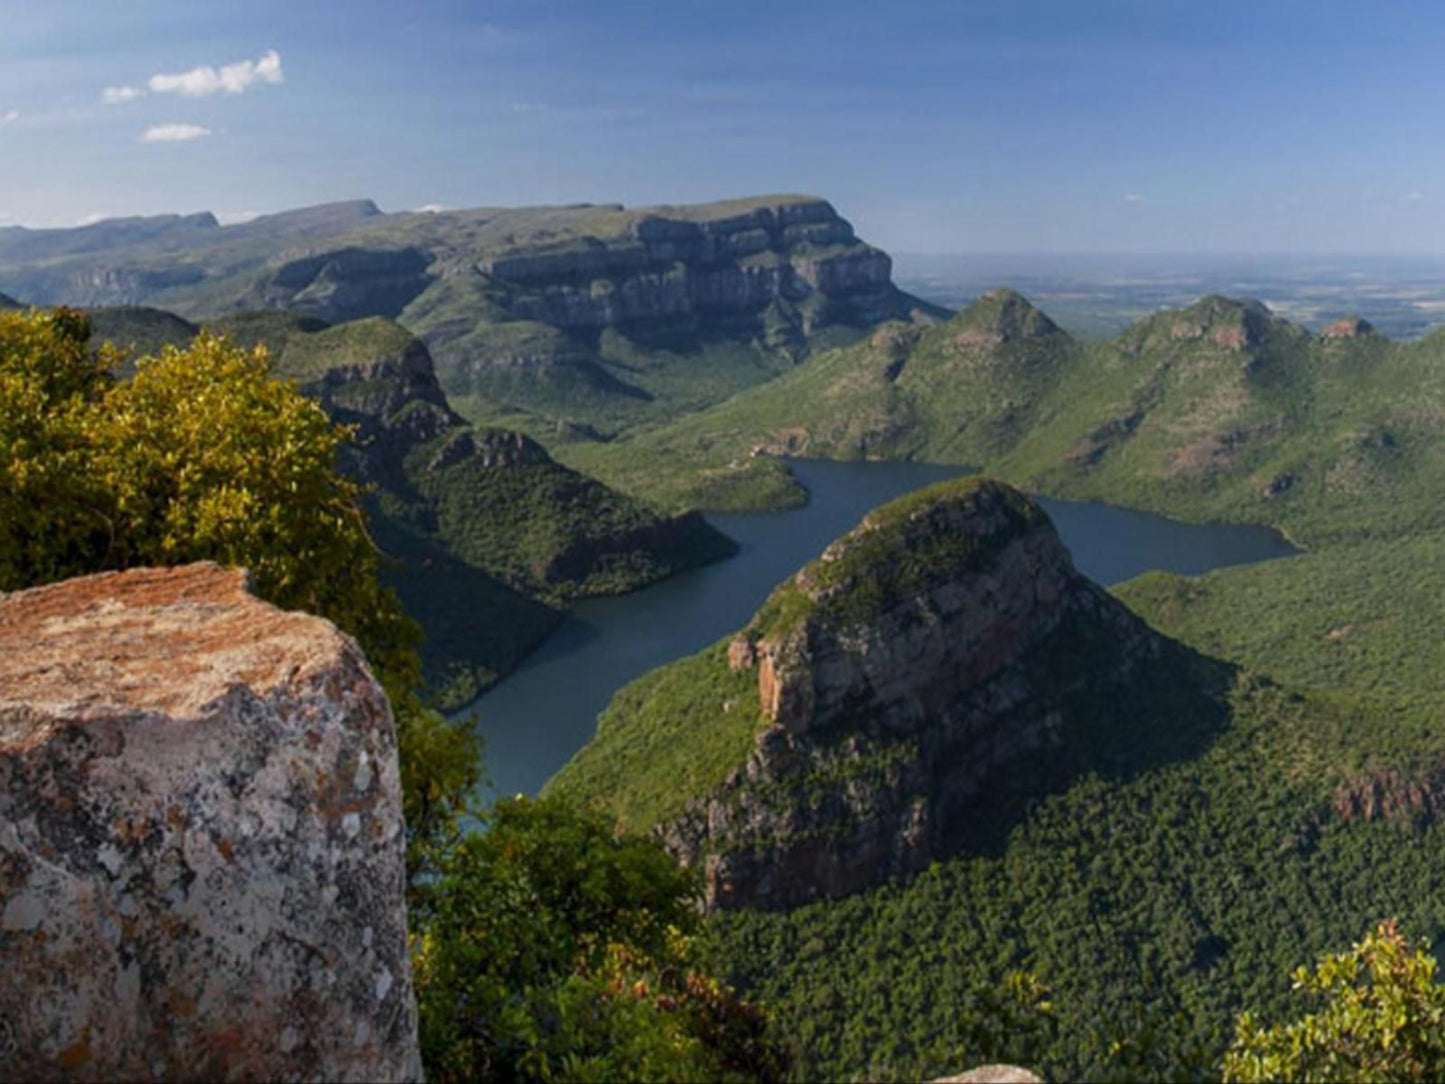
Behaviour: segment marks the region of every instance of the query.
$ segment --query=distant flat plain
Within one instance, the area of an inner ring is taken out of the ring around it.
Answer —
[[[894,279],[903,290],[956,310],[989,289],[1003,285],[1016,288],[1069,332],[1082,337],[1101,337],[1117,333],[1136,320],[1164,308],[1186,306],[1201,296],[1214,293],[1263,301],[1276,313],[1314,331],[1333,319],[1352,314],[1368,320],[1379,331],[1395,339],[1414,339],[1445,323],[1445,258],[1422,256],[1151,254],[970,254],[948,255],[894,254]]]

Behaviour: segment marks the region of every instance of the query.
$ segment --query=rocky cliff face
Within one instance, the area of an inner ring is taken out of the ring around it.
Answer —
[[[420,1071],[406,937],[403,824],[394,731],[388,704],[355,644],[322,619],[277,610],[249,596],[242,573],[197,565],[88,577],[0,598],[0,960],[0,1076],[10,1079],[418,1080]]]
[[[876,511],[780,588],[728,649],[728,666],[755,672],[760,726],[752,753],[716,792],[700,798],[661,831],[678,858],[705,870],[708,905],[781,907],[855,891],[883,877],[915,871],[968,837],[970,809],[985,800],[1009,765],[1062,747],[1084,713],[1096,710],[1111,689],[1161,652],[1163,641],[1107,594],[1079,575],[1050,523],[1032,502],[1000,483],[972,480],[929,488]]]
[[[477,262],[474,269],[503,288],[504,305],[516,316],[567,328],[593,328],[689,314],[758,312],[779,298],[796,303],[820,294],[853,305],[866,322],[906,312],[891,281],[891,261],[886,254],[859,241],[846,221],[825,201],[796,196],[721,217],[698,216],[690,209],[649,209],[638,212],[620,237],[589,237],[492,253]]]

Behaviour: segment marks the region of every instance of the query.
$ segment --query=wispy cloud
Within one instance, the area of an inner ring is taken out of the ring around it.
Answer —
[[[219,93],[239,94],[256,85],[279,84],[284,81],[281,58],[274,48],[255,60],[243,60],[221,66],[202,65],[184,72],[155,74],[147,80],[145,87],[126,85],[106,87],[101,91],[101,101],[107,105],[121,105],[143,97],[148,93],[161,94],[178,94],[185,97],[203,97]]]
[[[132,86],[116,86],[104,88],[101,94],[101,101],[107,105],[117,105],[126,103],[140,97],[145,93],[142,89]]]
[[[206,64],[178,74],[157,74],[148,79],[148,87],[154,93],[174,93],[189,97],[201,97],[218,93],[239,94],[256,84],[279,84],[284,80],[280,54],[273,48],[254,61],[242,60],[216,68]]]
[[[0,125],[7,125],[15,122],[19,120],[21,115],[19,110],[12,108],[4,111],[0,111]]]
[[[1139,203],[1143,202],[1144,198],[1140,193],[1125,193],[1122,198],[1124,203]]]
[[[260,216],[262,212],[256,211],[233,211],[229,212],[216,212],[215,217],[222,226],[242,224],[251,221]]]
[[[1425,198],[1424,194],[1418,191],[1410,191],[1404,195],[1403,200],[1408,203],[1417,203],[1423,201]]]
[[[439,213],[447,209],[445,206],[438,203],[429,203],[415,208],[415,213]]]
[[[79,227],[83,227],[95,224],[113,216],[99,212],[93,212],[82,216],[76,220],[75,225]]]
[[[142,133],[140,140],[147,143],[164,142],[180,142],[196,140],[210,135],[212,131],[199,125],[184,123],[170,123],[149,127]]]

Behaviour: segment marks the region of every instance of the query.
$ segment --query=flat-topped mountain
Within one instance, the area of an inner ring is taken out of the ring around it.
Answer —
[[[602,804],[628,829],[656,829],[679,859],[705,870],[708,905],[782,907],[853,892],[887,876],[912,872],[982,834],[998,795],[1028,782],[1045,791],[1074,766],[1102,755],[1124,730],[1149,729],[1136,708],[1188,665],[1185,654],[1076,572],[1049,520],[1032,501],[1001,483],[973,478],[934,485],[879,508],[776,590],[743,631],[703,653],[655,672],[621,691],[600,720],[596,737],[549,784],[550,790]],[[1168,711],[1180,726],[1196,710],[1180,709],[1191,683],[1183,680]],[[1159,738],[1133,738],[1140,750]]]
[[[781,194],[695,205],[626,208],[614,204],[382,214],[370,201],[323,205],[219,227],[212,215],[111,220],[72,230],[0,230],[0,285],[35,303],[88,306],[151,305],[194,319],[243,310],[280,308],[336,323],[375,315],[398,319],[428,344],[444,386],[469,418],[495,420],[511,413],[539,432],[570,423],[579,433],[608,432],[706,404],[784,370],[816,349],[849,341],[883,319],[926,319],[940,312],[894,287],[889,256],[862,241],[826,200]]]

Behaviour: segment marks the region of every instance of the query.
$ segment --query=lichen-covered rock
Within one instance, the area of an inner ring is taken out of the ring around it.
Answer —
[[[0,1079],[404,1080],[420,1077],[415,1014],[406,944],[404,837],[394,727],[388,703],[355,643],[320,618],[277,610],[248,594],[244,572],[199,565],[93,576],[0,597],[0,1035]]]

